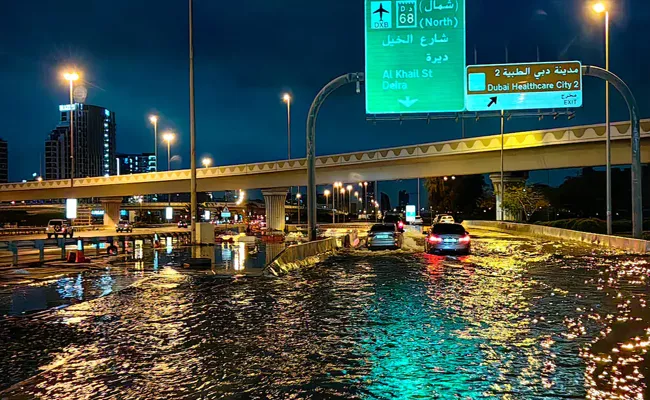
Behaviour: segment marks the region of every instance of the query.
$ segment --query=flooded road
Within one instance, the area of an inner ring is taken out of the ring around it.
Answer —
[[[369,253],[364,251],[342,252],[320,264],[281,278],[229,274],[210,275],[164,266],[120,292],[72,305],[64,309],[30,317],[5,317],[0,322],[0,398],[80,399],[85,398],[153,399],[238,398],[349,398],[372,399],[419,398],[467,399],[484,398],[528,399],[585,398],[649,398],[644,376],[649,376],[650,314],[647,309],[649,268],[646,258],[609,253],[582,246],[482,232],[473,236],[473,256],[457,258],[425,255],[415,251]]]

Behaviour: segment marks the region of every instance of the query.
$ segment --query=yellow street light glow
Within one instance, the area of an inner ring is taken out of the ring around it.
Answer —
[[[163,134],[163,140],[167,142],[172,142],[175,138],[175,134],[170,132],[166,132],[168,133]]]
[[[287,93],[286,92],[283,96],[283,100],[285,103],[289,103],[291,100],[291,96]]]
[[[63,74],[64,78],[69,81],[75,81],[79,79],[79,77],[78,73],[74,72],[67,72]]]
[[[359,192],[355,191],[354,194],[354,196],[358,198],[359,196]]]
[[[600,14],[601,13],[605,12],[607,10],[605,4],[601,2],[597,3],[595,3],[592,8],[595,12]]]
[[[212,164],[212,159],[207,157],[202,159],[202,165],[207,168],[208,167]]]
[[[351,192],[353,188],[353,187],[352,185],[348,185],[346,188],[348,192]]]
[[[325,196],[329,196],[331,194],[330,190],[325,190],[324,193]]]
[[[149,119],[152,124],[156,124],[158,121],[158,116],[154,115],[153,115],[149,117]]]
[[[341,188],[340,192],[341,194],[345,194],[346,190],[345,188]]]
[[[297,193],[296,196],[297,199],[299,199],[303,196],[299,193]]]

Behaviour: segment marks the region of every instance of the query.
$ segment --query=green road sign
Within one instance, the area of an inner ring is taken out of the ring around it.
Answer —
[[[385,114],[458,112],[464,110],[465,91],[466,44],[465,29],[465,0],[365,0],[366,98],[366,113],[371,114]]]

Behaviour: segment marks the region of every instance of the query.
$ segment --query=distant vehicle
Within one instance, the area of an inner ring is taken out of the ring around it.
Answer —
[[[423,221],[422,217],[418,216],[416,216],[414,222],[413,220],[412,225],[423,225]]]
[[[371,250],[388,249],[401,249],[403,242],[403,235],[396,224],[390,223],[388,224],[374,224],[368,233],[366,245],[367,248]]]
[[[452,252],[466,255],[470,253],[471,245],[471,239],[469,234],[462,225],[453,223],[439,223],[434,225],[425,240],[425,252],[430,253]]]
[[[68,237],[71,238],[74,236],[74,228],[68,220],[64,219],[51,219],[48,223],[46,230],[47,238],[49,239],[53,237],[56,239],[60,236],[64,238]]]
[[[178,228],[188,228],[188,223],[185,221],[179,221],[177,225]]]
[[[395,224],[400,232],[404,233],[404,221],[400,213],[395,213],[387,212],[384,217],[383,220],[384,224]]]
[[[116,232],[120,233],[121,232],[125,232],[132,233],[133,231],[133,225],[128,221],[121,220],[116,226]]]
[[[455,222],[453,216],[445,214],[438,214],[434,219],[432,223],[432,225],[443,223],[447,223],[454,224]]]

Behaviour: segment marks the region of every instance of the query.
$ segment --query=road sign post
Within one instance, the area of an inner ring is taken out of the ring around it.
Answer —
[[[467,67],[467,90],[465,103],[468,111],[513,110],[566,108],[575,108],[583,106],[581,62],[567,62],[536,63],[516,64],[480,65]]]
[[[366,113],[371,114],[395,114],[414,113],[459,112],[464,110],[465,69],[466,63],[465,0],[391,0],[385,1],[365,0],[366,96]]]

